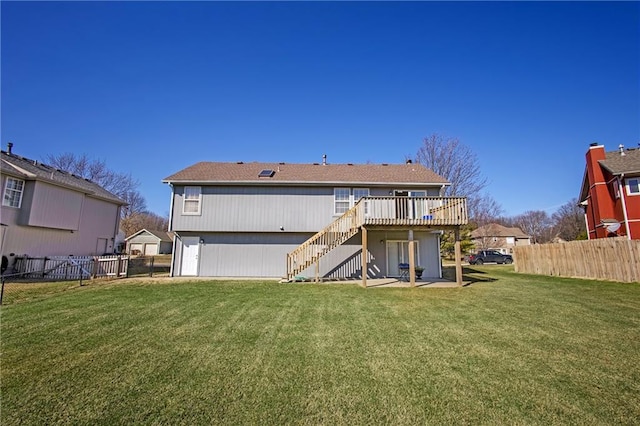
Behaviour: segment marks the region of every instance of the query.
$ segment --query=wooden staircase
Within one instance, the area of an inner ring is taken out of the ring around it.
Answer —
[[[353,207],[322,230],[311,237],[294,250],[287,254],[287,280],[293,280],[299,274],[306,269],[317,262],[320,258],[335,248],[341,245],[359,232],[364,220],[364,211],[365,199],[360,199]]]
[[[290,281],[309,267],[317,263],[320,258],[345,242],[358,233],[363,226],[370,227],[394,227],[398,229],[452,229],[468,223],[468,217],[465,197],[382,197],[362,197],[353,207],[322,230],[314,235],[294,250],[287,254],[287,272],[286,279]]]

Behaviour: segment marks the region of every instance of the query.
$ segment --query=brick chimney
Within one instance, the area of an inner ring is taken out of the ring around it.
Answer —
[[[586,154],[586,158],[587,172],[589,180],[590,185],[594,185],[596,183],[604,183],[604,176],[602,172],[602,169],[598,163],[598,161],[603,160],[606,158],[605,150],[604,146],[597,143],[592,143],[589,149]]]
[[[589,196],[588,210],[590,210],[587,215],[590,216],[591,227],[595,228],[598,237],[606,237],[606,232],[601,225],[603,219],[611,219],[615,218],[615,202],[609,189],[607,183],[607,179],[611,179],[611,176],[606,177],[602,167],[598,162],[605,159],[606,155],[604,146],[597,143],[592,143],[586,154],[586,167]]]

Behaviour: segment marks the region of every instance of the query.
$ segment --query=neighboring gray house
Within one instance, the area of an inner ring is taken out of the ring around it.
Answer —
[[[456,229],[467,222],[466,202],[464,198],[445,198],[440,196],[449,182],[419,164],[332,164],[234,163],[200,162],[163,179],[172,189],[169,230],[175,233],[171,276],[288,277],[359,278],[396,277],[402,274],[398,264],[410,262],[409,247],[414,246],[415,264],[426,268],[422,277],[441,277],[440,238],[442,229]],[[363,267],[368,273],[362,276]]]
[[[125,202],[93,182],[24,157],[12,153],[10,144],[7,152],[1,150],[1,186],[3,193],[1,212],[0,251],[11,263],[14,256],[23,255],[36,256],[100,255],[113,252],[119,226],[120,211]]]
[[[504,254],[512,254],[515,246],[530,245],[530,236],[524,233],[520,228],[514,227],[506,227],[496,223],[492,223],[478,228],[471,232],[471,237],[477,250],[482,250],[491,249],[496,250]]]
[[[147,256],[151,256],[161,254],[172,254],[172,239],[167,232],[143,229],[126,238],[126,252],[130,254],[141,254]]]

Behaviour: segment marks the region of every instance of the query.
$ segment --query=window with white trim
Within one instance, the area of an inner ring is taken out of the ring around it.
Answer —
[[[370,193],[368,188],[354,188],[353,191],[353,205],[355,205],[360,199],[365,197],[369,197]],[[368,213],[368,203],[365,203],[364,208],[364,212],[366,216]]]
[[[369,195],[369,189],[367,188],[354,188],[353,191],[353,200],[354,206],[361,198],[370,196]]]
[[[350,188],[334,188],[334,213],[340,215],[346,212],[350,207]]]
[[[184,188],[183,207],[183,214],[188,215],[201,215],[201,187],[197,186],[187,186]]]
[[[628,178],[630,179],[626,179],[626,184],[627,194],[630,195],[640,195],[640,178]]]
[[[24,180],[16,179],[11,177],[7,177],[3,198],[2,205],[10,207],[19,208],[21,207],[21,203],[24,190]]]
[[[356,204],[362,197],[369,197],[370,193],[368,188],[334,188],[334,214],[339,215],[343,214]],[[365,214],[368,214],[368,207],[365,203]]]

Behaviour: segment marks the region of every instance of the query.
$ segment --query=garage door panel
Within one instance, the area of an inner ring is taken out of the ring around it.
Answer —
[[[146,244],[144,253],[146,256],[150,256],[157,255],[158,253],[158,248],[157,244]]]

